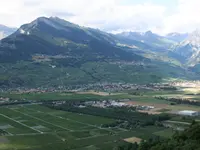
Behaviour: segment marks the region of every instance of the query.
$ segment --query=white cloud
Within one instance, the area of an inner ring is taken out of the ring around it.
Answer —
[[[179,0],[179,4],[177,8],[177,12],[176,13],[172,15],[167,17],[164,21],[164,23],[163,32],[167,33],[168,32],[191,32],[196,29],[199,28],[200,28],[200,11],[199,7],[200,5],[200,1],[198,0]]]
[[[162,6],[145,3],[147,4],[133,5],[121,5],[118,3],[122,0],[5,0],[0,0],[1,5],[0,8],[0,23],[11,26],[20,26],[20,25],[31,21],[37,17],[42,16],[54,16],[59,15],[57,16],[79,24],[99,28],[109,31],[112,30],[139,29],[157,27],[162,20],[162,15],[166,9]]]
[[[144,3],[128,5],[122,5],[120,2],[124,0],[0,0],[0,24],[4,24],[10,26],[19,26],[22,24],[30,22],[36,18],[42,16],[57,16],[78,24],[102,29],[106,31],[114,32],[135,30],[142,31],[151,30],[155,32],[164,33],[175,31],[182,32],[189,32],[197,28],[200,24],[200,17],[198,16],[200,13],[200,9],[198,8],[200,5],[200,0],[179,0],[179,4],[175,13],[171,14],[167,12],[168,11],[167,6],[161,5],[154,3]],[[170,14],[172,15],[168,16]]]

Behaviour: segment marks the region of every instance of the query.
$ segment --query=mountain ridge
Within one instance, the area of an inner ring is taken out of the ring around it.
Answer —
[[[171,46],[171,45],[175,43],[175,42],[170,40],[167,38],[163,36],[161,36],[152,32],[153,31],[148,31],[144,32],[123,32],[116,35],[120,37],[125,37],[129,39],[135,40],[149,45],[149,46],[162,48],[167,47],[167,48]]]
[[[105,46],[111,46],[113,42],[114,44],[114,39],[108,34],[101,31],[93,30],[73,24],[69,23],[57,18],[49,18],[41,17],[28,24],[22,25],[15,33],[11,35],[7,38],[2,40],[1,45],[1,47],[6,49],[7,48],[11,50],[16,49],[21,46],[22,46],[19,52],[25,54],[29,52],[25,50],[25,49],[24,45],[29,42],[28,39],[36,43],[32,43],[32,47],[34,47],[34,44],[38,45],[38,50],[33,50],[34,53],[51,54],[57,54],[63,52],[65,48],[66,50],[68,45],[69,47],[69,43],[77,47],[77,46],[78,45],[73,43],[78,43],[84,45],[88,45],[88,43],[91,47],[93,46],[92,42],[97,43],[95,44],[101,43],[103,42]],[[113,46],[113,47],[116,51],[115,52],[119,54],[121,50],[118,48]],[[50,47],[57,47],[57,51],[53,50],[54,49]],[[108,49],[107,54],[110,53],[114,53]],[[47,47],[48,44],[51,44],[51,46]],[[8,52],[8,49],[3,52]],[[124,54],[129,52],[123,52]],[[39,42],[36,42],[36,38],[37,40]],[[27,40],[28,41],[23,41],[23,40]],[[129,57],[129,54],[126,56]],[[9,54],[12,55],[12,53]],[[11,47],[9,46],[12,45]]]
[[[185,69],[168,60],[168,58],[163,55],[159,59],[160,53],[168,51],[163,49],[152,47],[145,43],[117,36],[95,29],[84,27],[71,23],[59,18],[47,18],[41,17],[28,24],[23,25],[14,33],[6,38],[1,40],[0,45],[0,87],[16,87],[20,86],[25,87],[38,87],[45,86],[54,87],[70,85],[95,83],[99,82],[124,83],[131,83],[144,84],[149,83],[162,82],[171,78],[194,78],[193,73],[185,72]],[[152,55],[157,54],[153,58],[145,55]],[[152,33],[148,31],[147,36],[151,35]],[[163,59],[167,59],[164,62]]]
[[[193,66],[199,63],[200,63],[200,58],[199,60],[200,54],[200,30],[196,30],[194,31],[188,35],[188,37],[183,41],[177,44],[174,48],[174,52],[182,56],[186,59],[186,63],[191,66]]]
[[[174,33],[170,33],[165,36],[167,38],[170,40],[176,41],[177,42],[181,42],[188,38],[189,34],[190,33],[184,33],[172,32]]]

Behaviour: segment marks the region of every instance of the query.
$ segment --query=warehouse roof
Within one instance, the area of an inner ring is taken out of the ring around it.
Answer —
[[[179,113],[186,113],[191,114],[192,113],[196,113],[198,111],[186,110],[182,110],[184,111],[179,111]]]

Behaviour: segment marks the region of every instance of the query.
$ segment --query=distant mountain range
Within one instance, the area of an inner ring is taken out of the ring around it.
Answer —
[[[183,41],[177,44],[173,47],[173,51],[178,54],[182,56],[183,58],[184,56],[185,61],[188,65],[193,66],[200,63],[200,32],[199,30],[195,30],[195,31],[188,35],[188,37]]]
[[[168,34],[165,36],[161,36],[151,32],[152,31],[144,32],[145,33],[137,32],[124,32],[117,35],[117,36],[122,37],[140,42],[144,43],[145,44],[149,46],[145,47],[146,51],[147,49],[151,49],[151,51],[153,50],[157,52],[161,51],[166,53],[164,54],[177,60],[185,67],[188,66],[194,66],[200,63],[200,30],[195,30],[194,32],[190,33],[172,33]]]
[[[172,40],[170,40],[167,38],[156,34],[151,32],[152,31],[148,31],[143,33],[141,32],[123,32],[119,34],[116,35],[122,37],[127,38],[133,40],[135,40],[149,45],[155,47],[168,47],[176,42]]]
[[[157,34],[150,32],[152,31],[149,31],[145,32],[124,32],[117,34],[117,36],[126,38],[142,42],[152,46],[159,47],[165,47],[165,48],[170,46],[178,42],[181,42],[185,40],[189,35],[188,33],[170,33],[165,36],[161,36]]]
[[[16,31],[18,29],[16,28],[11,28],[0,24],[0,40],[10,35]]]
[[[182,62],[180,60],[186,58],[180,54],[171,47],[178,42],[167,37],[157,35],[149,31],[145,33],[139,33],[133,32],[114,35],[95,29],[80,26],[56,17],[52,17],[48,18],[44,17],[40,17],[28,24],[23,25],[14,33],[0,41],[0,87],[48,87],[71,86],[79,84],[100,83],[104,82],[119,83],[135,83],[139,84],[161,82],[174,78],[189,79],[195,79],[199,77],[196,74],[192,69],[188,70],[182,66]]]
[[[181,42],[188,38],[189,34],[187,33],[170,33],[166,35],[165,38],[166,38],[173,41],[177,42]]]

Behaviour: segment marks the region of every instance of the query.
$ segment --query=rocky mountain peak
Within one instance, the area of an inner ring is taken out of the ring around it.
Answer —
[[[195,30],[195,31],[188,35],[188,36],[185,40],[181,42],[175,47],[174,51],[180,55],[185,57],[189,65],[193,65],[192,66],[199,62],[200,50],[200,30],[198,29]]]
[[[193,46],[198,47],[200,48],[200,30],[198,29],[195,30],[195,31],[190,34],[189,35],[187,39],[182,43],[186,44],[189,44]]]

